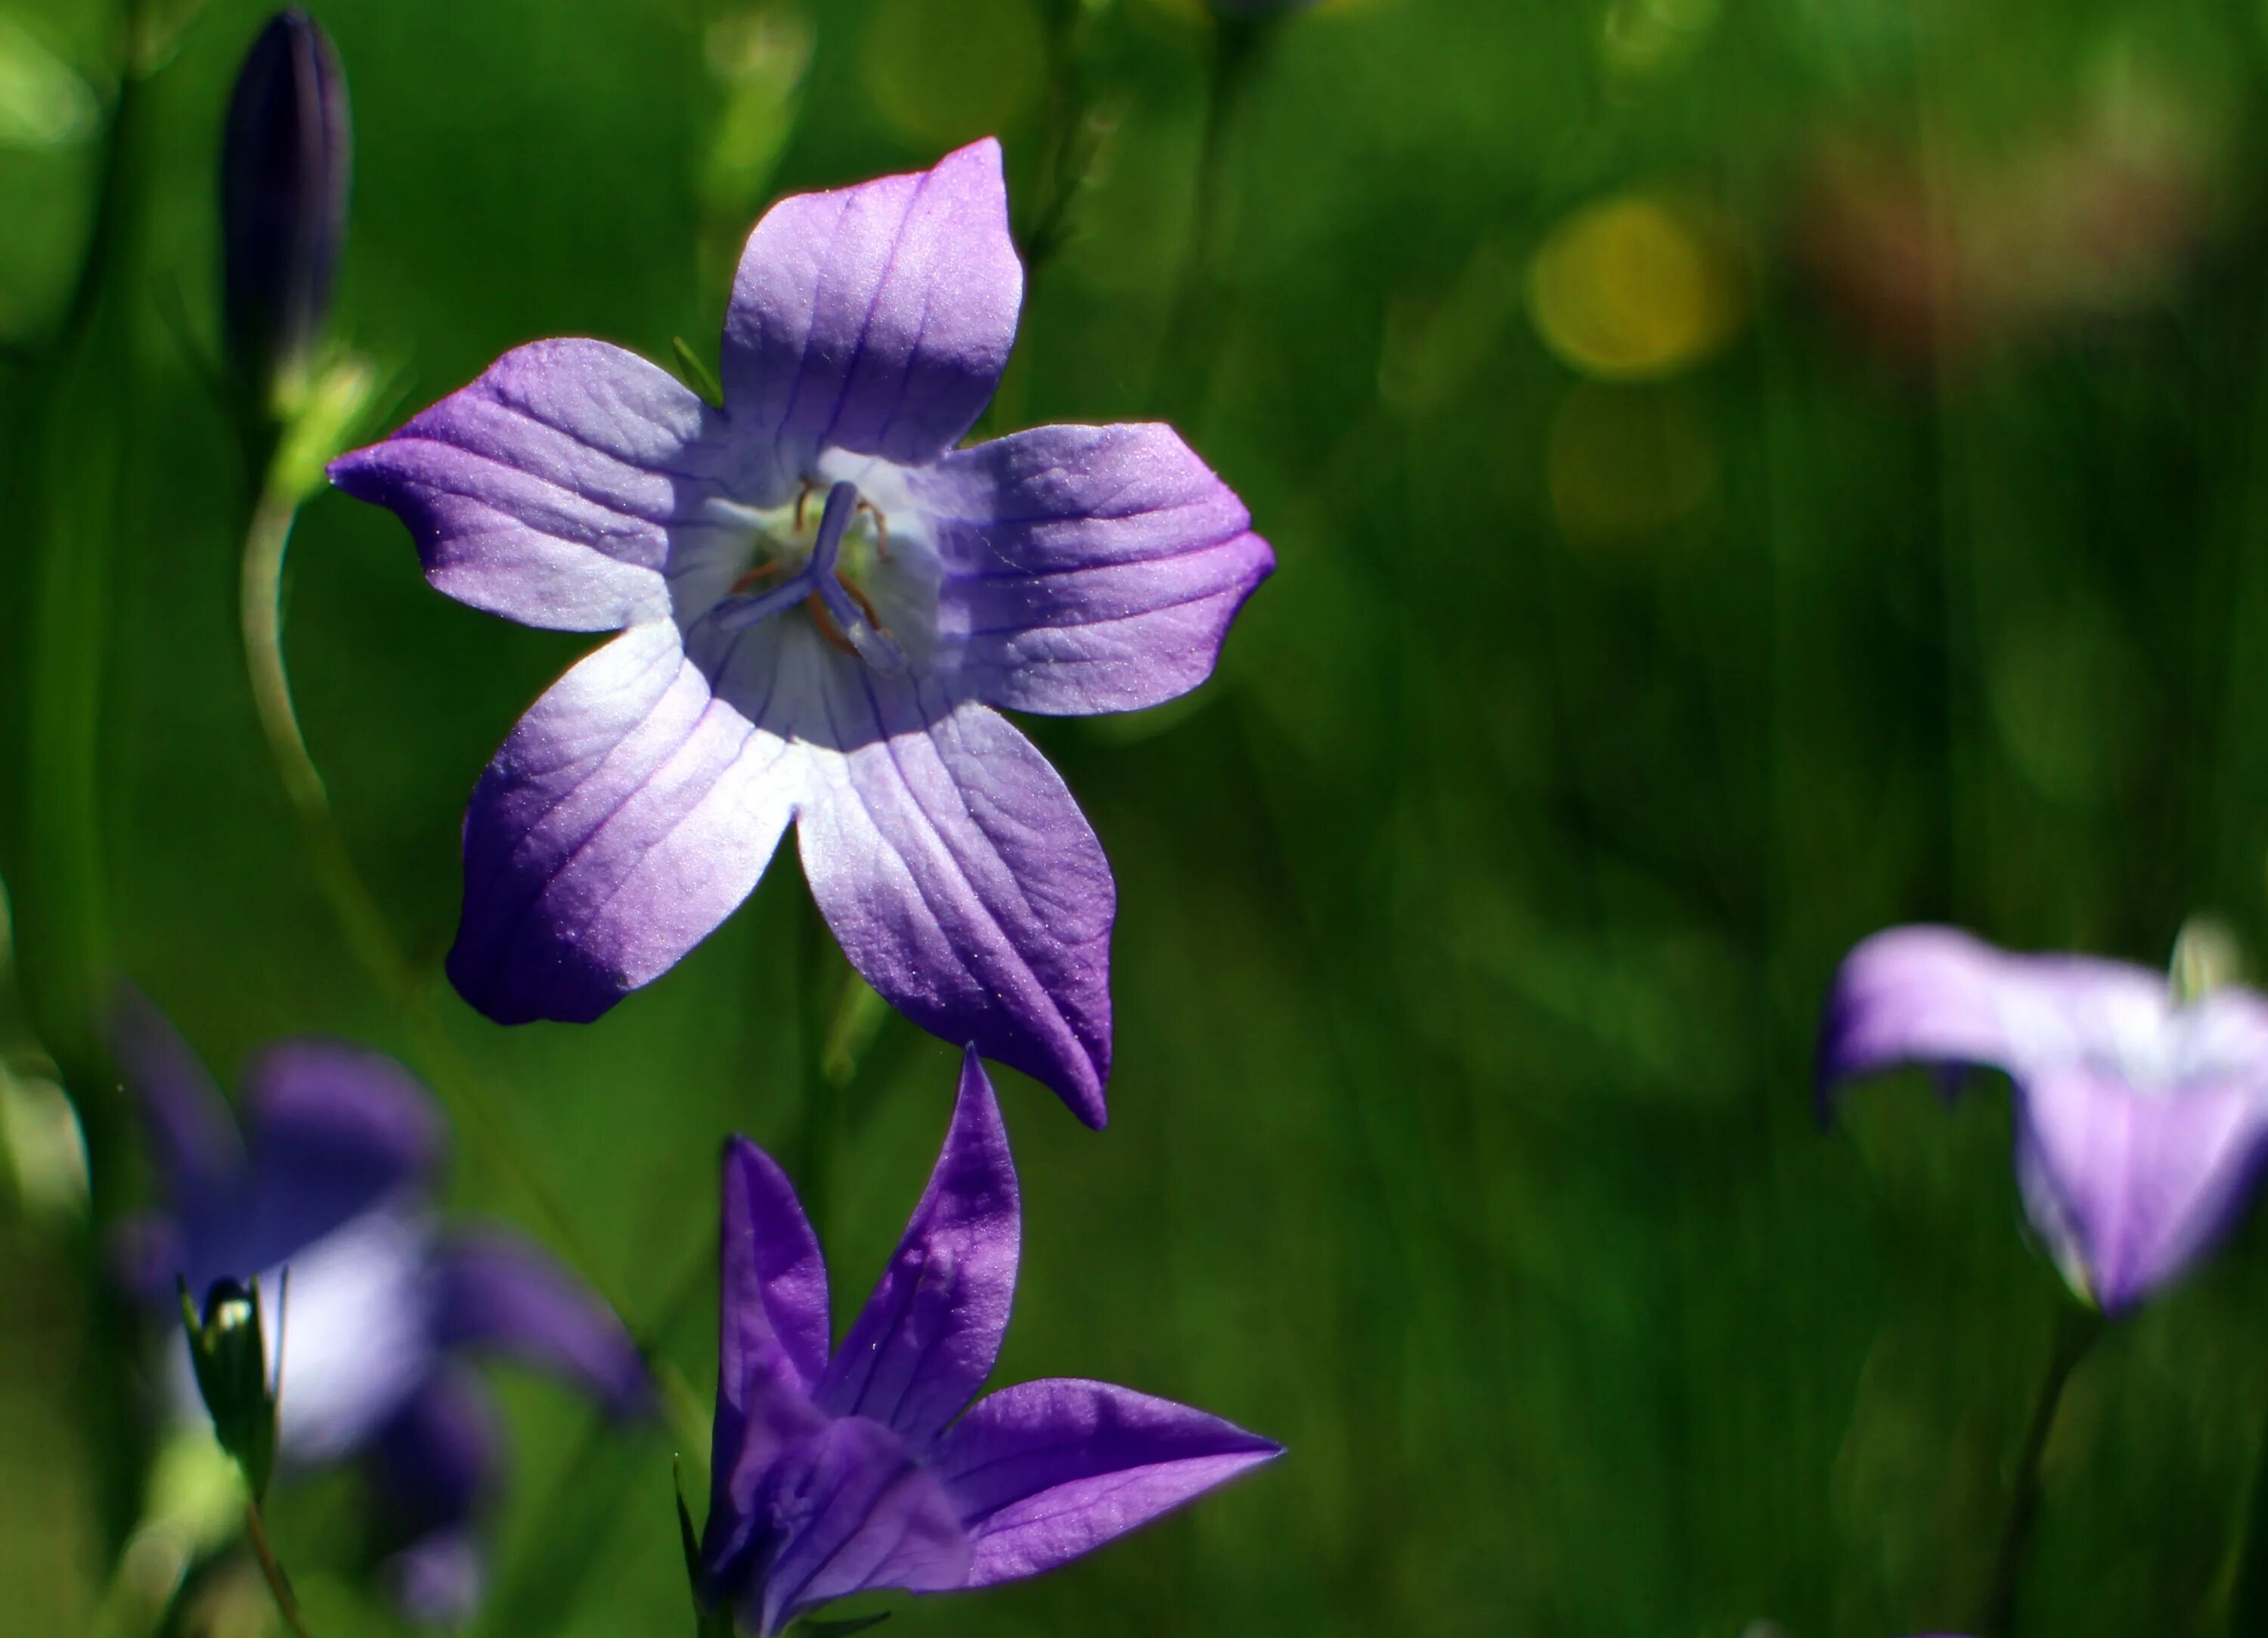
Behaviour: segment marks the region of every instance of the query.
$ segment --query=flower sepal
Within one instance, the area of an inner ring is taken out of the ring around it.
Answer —
[[[195,1377],[219,1443],[240,1470],[254,1502],[262,1499],[273,1471],[277,1439],[277,1393],[281,1377],[269,1376],[258,1283],[255,1276],[248,1289],[232,1279],[217,1280],[208,1290],[201,1314],[184,1278],[178,1279],[178,1290]]]
[[[703,1595],[699,1534],[692,1520],[684,1491],[681,1458],[672,1459],[675,1508],[681,1539],[681,1545],[696,1617],[696,1638],[735,1638],[735,1627],[729,1601],[707,1599]]]

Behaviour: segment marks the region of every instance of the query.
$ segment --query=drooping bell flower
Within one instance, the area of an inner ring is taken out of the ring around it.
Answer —
[[[129,994],[118,1007],[114,1050],[126,1082],[140,1100],[166,1199],[164,1209],[127,1225],[122,1250],[129,1281],[156,1304],[172,1308],[180,1284],[199,1294],[257,1282],[269,1371],[284,1360],[276,1408],[276,1465],[282,1475],[359,1458],[369,1465],[391,1554],[386,1571],[407,1610],[423,1620],[460,1620],[476,1603],[482,1577],[478,1526],[498,1476],[494,1416],[469,1363],[481,1355],[504,1356],[547,1370],[622,1416],[644,1412],[649,1382],[629,1334],[602,1303],[534,1245],[503,1231],[446,1230],[434,1219],[431,1196],[442,1126],[425,1091],[393,1060],[337,1042],[303,1039],[269,1046],[247,1071],[242,1128],[189,1048],[147,1002]],[[185,1414],[197,1403],[176,1316],[177,1373]]]
[[[346,227],[351,150],[349,104],[344,77],[328,36],[305,11],[293,6],[276,14],[257,36],[239,72],[227,114],[220,177],[224,320],[232,369],[264,412],[302,386],[328,318]]]
[[[792,821],[814,896],[852,965],[915,1023],[1043,1079],[1089,1124],[1102,1125],[1111,1040],[1108,965],[1116,890],[1098,841],[1058,775],[999,709],[1075,716],[1157,705],[1205,679],[1241,603],[1273,565],[1238,498],[1164,425],[1050,426],[960,449],[1008,358],[1022,292],[997,143],[984,140],[926,172],[783,201],[756,225],[740,266],[725,322],[720,408],[637,356],[596,341],[541,342],[508,353],[475,382],[329,469],[339,488],[396,510],[415,535],[430,582],[460,600],[534,627],[621,633],[568,672],[520,721],[477,785],[464,826],[465,907],[447,971],[462,995],[497,1021],[590,1020],[671,966],[747,896]]]
[[[1203,1412],[1103,1383],[1057,1378],[1018,1384],[975,1400],[999,1352],[1016,1282],[1021,1230],[1016,1179],[994,1093],[974,1052],[966,1058],[952,1123],[931,1180],[880,1282],[839,1346],[830,1348],[827,1268],[812,1228],[780,1166],[743,1138],[729,1143],[724,1164],[719,1371],[710,1512],[700,1544],[697,1592],[705,1606],[735,1611],[745,1631],[769,1638],[814,1605],[883,1587],[924,1592],[981,1587],[1050,1570],[1280,1453],[1280,1447]]]
[[[2030,1223],[2074,1290],[2109,1314],[2128,1310],[2176,1277],[2220,1240],[2247,1204],[2268,1153],[2268,997],[2230,983],[2185,995],[2152,969],[2079,955],[2010,955],[1954,929],[1906,926],[1870,937],[1844,960],[1827,1007],[1819,1054],[1823,1095],[1850,1077],[1903,1064],[2000,1069],[2010,1077],[2014,1098],[2016,1174]]]

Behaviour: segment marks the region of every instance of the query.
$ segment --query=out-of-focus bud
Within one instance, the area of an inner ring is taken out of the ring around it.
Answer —
[[[2232,929],[2211,914],[2199,914],[2191,916],[2178,931],[2169,967],[2169,981],[2176,1000],[2184,1003],[2199,999],[2215,988],[2244,981],[2244,962],[2242,944]]]
[[[248,1288],[225,1278],[210,1286],[200,1317],[185,1280],[180,1282],[180,1298],[195,1380],[220,1445],[239,1465],[254,1502],[263,1497],[273,1468],[277,1434],[276,1383],[269,1372],[257,1280]]]
[[[329,38],[306,12],[292,7],[276,14],[257,37],[239,73],[228,112],[221,171],[224,315],[231,365],[261,414],[287,415],[302,391],[329,308],[347,219],[351,147],[348,98],[342,73]]]

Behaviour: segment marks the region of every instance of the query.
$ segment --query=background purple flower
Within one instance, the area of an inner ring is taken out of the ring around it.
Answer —
[[[769,1638],[809,1606],[868,1589],[940,1591],[1009,1581],[1061,1565],[1278,1453],[1281,1447],[1192,1408],[1094,1381],[1052,1378],[1012,1385],[970,1403],[995,1364],[1008,1318],[1020,1253],[1017,1179],[993,1091],[974,1052],[965,1061],[954,1117],[934,1172],[888,1267],[841,1345],[830,1354],[827,1272],[817,1240],[782,1169],[745,1138],[728,1144],[724,1167],[719,1385],[713,1436],[711,1502],[700,1550],[704,1598],[735,1603],[746,1625]]]
[[[143,1107],[167,1206],[126,1226],[122,1242],[130,1282],[175,1318],[175,1370],[185,1412],[197,1405],[172,1301],[178,1277],[200,1294],[216,1279],[260,1276],[270,1359],[280,1347],[286,1363],[279,1407],[281,1467],[304,1470],[357,1456],[368,1458],[394,1555],[387,1570],[411,1613],[434,1620],[462,1619],[478,1598],[481,1562],[474,1531],[498,1458],[493,1415],[468,1359],[497,1354],[545,1369],[623,1415],[645,1407],[648,1379],[630,1338],[612,1312],[538,1247],[502,1230],[442,1233],[432,1221],[428,1196],[440,1151],[441,1125],[424,1090],[393,1060],[341,1043],[305,1039],[269,1047],[247,1072],[243,1128],[188,1046],[147,1001],[129,993],[120,1001],[114,1033],[119,1066]]]
[[[2268,998],[2231,985],[2178,1001],[2163,973],[2084,956],[2012,956],[1953,929],[1908,926],[1879,933],[1855,948],[1840,968],[1827,1010],[1820,1050],[1823,1091],[1849,1077],[1903,1063],[1999,1069],[2010,1076],[2015,1097],[2016,1171],[2029,1219],[2074,1289],[2110,1313],[2130,1307],[2176,1275],[2225,1233],[2247,1201],[2268,1150]]]
[[[571,670],[522,719],[482,779],[465,821],[465,908],[448,971],[462,995],[497,1020],[591,1019],[672,966],[747,896],[791,820],[814,898],[855,967],[916,1023],[1046,1080],[1084,1120],[1101,1125],[1111,1043],[1108,964],[1116,889],[1097,840],[1056,771],[996,708],[1074,715],[1142,709],[1203,681],[1243,599],[1273,566],[1241,503],[1165,426],[1050,426],[956,450],[992,393],[1012,342],[1021,293],[997,143],[983,141],[921,173],[783,201],[750,236],[725,318],[720,409],[637,356],[595,341],[543,342],[510,352],[477,381],[331,469],[341,488],[394,509],[413,531],[432,584],[463,601],[530,625],[622,634]]]

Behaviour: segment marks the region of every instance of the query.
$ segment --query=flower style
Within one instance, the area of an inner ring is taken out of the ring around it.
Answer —
[[[141,1100],[169,1208],[129,1225],[124,1248],[129,1282],[178,1320],[176,1280],[201,1296],[217,1281],[260,1275],[269,1349],[284,1359],[279,1432],[281,1465],[306,1471],[357,1455],[369,1458],[394,1552],[387,1568],[407,1609],[423,1620],[459,1620],[476,1604],[482,1570],[475,1529],[496,1467],[494,1416],[466,1358],[494,1353],[546,1368],[625,1416],[645,1408],[648,1380],[630,1337],[606,1307],[535,1246],[501,1231],[438,1234],[425,1206],[442,1128],[424,1090],[392,1060],[337,1042],[305,1039],[269,1046],[247,1072],[245,1129],[183,1040],[145,1000],[123,997],[114,1032],[121,1069]],[[184,1348],[177,1362],[184,1407],[195,1404]],[[283,1271],[289,1270],[288,1296],[277,1311]]]
[[[712,1607],[732,1603],[747,1628],[768,1638],[812,1605],[872,1588],[932,1591],[990,1585],[1054,1568],[1278,1453],[1281,1448],[1207,1414],[1110,1385],[1064,1378],[1021,1383],[968,1404],[994,1366],[1008,1318],[1019,1261],[1020,1214],[1016,1179],[994,1093],[973,1050],[965,1059],[954,1113],[936,1168],[885,1274],[840,1347],[830,1355],[827,1273],[815,1237],[780,1166],[745,1139],[733,1139],[725,1156],[718,1395],[714,1424],[712,1495],[700,1553],[700,1596]]]
[[[589,1020],[673,966],[748,895],[792,819],[814,897],[854,966],[901,1012],[1047,1082],[1089,1124],[1101,1125],[1111,1043],[1107,953],[1116,892],[1100,844],[1055,769],[994,708],[1072,716],[1151,707],[1205,679],[1237,610],[1274,562],[1238,498],[1164,425],[1051,426],[956,449],[991,394],[1012,345],[1022,293],[997,143],[984,140],[921,173],[783,201],[758,223],[740,262],[725,326],[720,408],[633,354],[595,341],[541,342],[509,352],[475,382],[329,470],[340,488],[395,510],[416,536],[429,581],[457,599],[532,626],[622,634],[569,672],[526,715],[478,783],[465,822],[465,907],[447,970],[464,997],[497,1021]]]
[[[2268,1153],[2268,997],[2232,985],[2180,1000],[2161,973],[2088,957],[2010,955],[1953,929],[1908,926],[1874,935],[1845,958],[1827,1008],[1819,1061],[1822,1091],[1855,1076],[1904,1063],[2000,1069],[2011,1077],[2015,1102],[2015,1168],[2029,1220],[2074,1290],[2109,1313],[2127,1310],[2180,1274],[2223,1235],[2244,1207]]]

